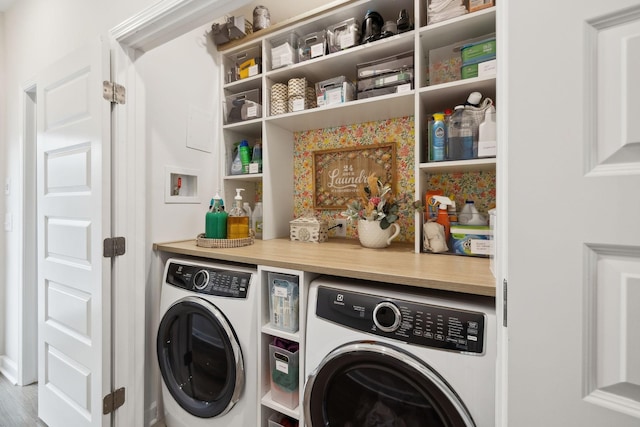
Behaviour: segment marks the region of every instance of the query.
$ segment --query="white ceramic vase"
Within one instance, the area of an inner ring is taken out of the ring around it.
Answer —
[[[369,221],[360,219],[362,220],[358,220],[358,235],[361,245],[368,248],[384,248],[390,245],[391,241],[400,234],[400,228],[397,223],[392,223],[387,229],[381,229],[379,221]]]

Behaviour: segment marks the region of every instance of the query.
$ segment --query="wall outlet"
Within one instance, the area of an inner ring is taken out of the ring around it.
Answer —
[[[346,219],[335,219],[334,222],[335,228],[333,228],[334,236],[337,237],[346,237],[346,231],[347,223]]]

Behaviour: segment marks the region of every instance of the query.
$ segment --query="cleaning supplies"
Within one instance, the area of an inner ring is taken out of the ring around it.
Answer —
[[[252,209],[249,203],[250,202],[244,202],[243,205],[243,209],[249,219],[249,228],[252,229],[253,229],[252,220],[253,218]]]
[[[262,202],[256,202],[255,207],[253,211],[252,218],[252,227],[255,234],[255,238],[260,239],[262,238],[263,219],[263,215]]]
[[[438,204],[438,215],[435,221],[440,224],[444,227],[445,237],[445,241],[449,241],[450,231],[450,222],[447,207],[452,205],[452,201],[448,197],[442,196],[433,196],[433,198]]]
[[[227,239],[227,220],[228,214],[223,209],[222,204],[222,200],[218,192],[211,201],[211,206],[209,212],[207,212],[205,222],[205,238],[223,239]]]
[[[250,153],[250,149],[247,140],[242,140],[239,145],[238,149],[239,153],[239,157],[241,162],[241,173],[245,174],[249,173],[249,167],[251,154]]]
[[[229,212],[227,220],[227,239],[233,239],[245,238],[249,237],[249,218],[242,207],[243,204],[242,199],[241,192],[246,190],[242,188],[236,188],[236,195],[234,198],[234,204],[232,210]]]
[[[434,113],[433,116],[434,120],[432,128],[432,139],[433,148],[432,150],[433,154],[432,161],[440,161],[445,160],[445,152],[446,132],[444,122],[444,113]]]
[[[448,160],[465,160],[474,158],[474,135],[473,131],[474,123],[473,113],[467,111],[463,105],[455,106],[454,112],[450,119],[448,131]]]
[[[262,171],[262,146],[260,142],[259,141],[254,144],[252,153],[251,164],[256,164],[257,166],[257,170],[250,170],[251,173],[261,173]]]
[[[458,218],[460,224],[465,225],[486,225],[486,220],[478,211],[473,200],[466,200],[465,205],[461,211]]]
[[[234,157],[231,165],[230,172],[231,175],[237,175],[242,174],[242,165],[239,148],[239,143],[237,143],[236,145],[235,143],[234,153]]]
[[[487,108],[485,112],[484,121],[479,125],[478,138],[478,157],[495,157],[497,154],[497,146],[495,112],[495,107],[492,105],[491,107]]]

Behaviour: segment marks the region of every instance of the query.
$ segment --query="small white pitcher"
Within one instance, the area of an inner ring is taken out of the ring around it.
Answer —
[[[392,223],[390,227],[383,229],[380,226],[380,222],[376,221],[358,220],[358,234],[361,245],[368,248],[384,248],[390,245],[391,241],[400,234],[400,226],[396,223]]]

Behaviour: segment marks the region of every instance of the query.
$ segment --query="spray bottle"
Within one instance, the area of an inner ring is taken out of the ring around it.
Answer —
[[[249,218],[242,206],[243,206],[241,191],[246,191],[242,188],[236,188],[236,195],[234,198],[234,204],[232,209],[229,213],[227,220],[227,239],[233,239],[245,238],[249,237]]]
[[[439,203],[438,208],[438,214],[436,222],[440,224],[444,227],[445,234],[445,238],[448,243],[450,234],[450,223],[448,211],[447,207],[452,205],[453,203],[450,198],[443,196],[432,196],[435,201]]]

